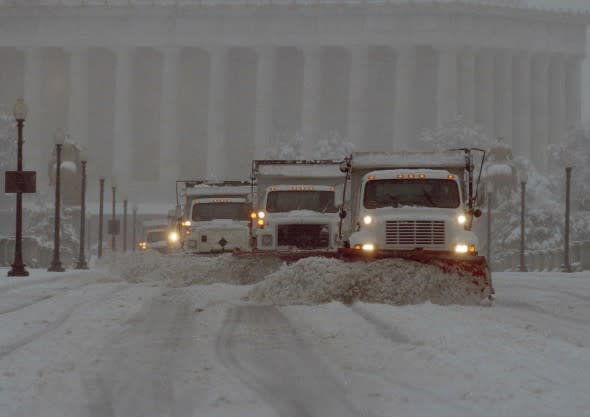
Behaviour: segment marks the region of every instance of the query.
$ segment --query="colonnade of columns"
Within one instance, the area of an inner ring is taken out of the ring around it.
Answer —
[[[546,164],[547,144],[561,142],[567,129],[581,121],[581,57],[522,51],[445,47],[432,50],[437,57],[436,88],[431,97],[435,116],[434,125],[441,125],[461,114],[467,122],[480,124],[490,136],[504,136],[513,147],[515,153],[530,158],[542,169]],[[158,161],[160,181],[172,181],[180,176],[178,160],[181,150],[177,128],[180,84],[181,47],[161,48],[160,147]],[[227,173],[226,154],[231,151],[228,146],[225,114],[228,97],[227,77],[230,47],[221,45],[205,49],[209,57],[209,93],[207,120],[207,175],[223,178]],[[387,150],[412,150],[418,130],[415,114],[420,111],[417,95],[417,46],[407,45],[392,48],[395,59],[393,109],[393,137]],[[131,124],[133,100],[133,47],[120,47],[115,50],[115,85],[113,135],[113,174],[123,178],[132,178],[133,133]],[[369,46],[355,45],[348,48],[349,62],[347,124],[342,128],[357,150],[363,150],[368,120]],[[268,46],[253,47],[257,55],[255,123],[252,158],[262,158],[266,149],[273,139],[273,88],[276,71],[277,48]],[[303,87],[301,107],[301,131],[304,139],[303,150],[306,157],[313,157],[313,149],[318,140],[321,114],[320,99],[322,47],[308,46],[300,48],[303,59]],[[70,72],[68,130],[81,144],[88,145],[88,50],[84,48],[68,48]],[[41,82],[40,48],[24,49],[25,98],[28,103],[40,103]],[[32,111],[27,126],[29,151],[32,159],[42,160],[39,146],[33,146],[39,139],[39,111]]]

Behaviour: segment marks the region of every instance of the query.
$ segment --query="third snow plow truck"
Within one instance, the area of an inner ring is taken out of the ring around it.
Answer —
[[[477,189],[485,154],[484,150],[461,149],[434,153],[380,153],[364,152],[354,153],[345,159],[340,168],[346,176],[346,184],[338,200],[340,219],[339,234],[343,244],[339,257],[348,260],[368,260],[390,258],[401,258],[438,267],[444,273],[454,274],[460,282],[455,283],[457,287],[465,288],[469,295],[478,297],[482,300],[492,300],[494,292],[488,267],[485,257],[479,255],[478,239],[471,229],[474,216],[478,218],[481,212],[477,207]],[[479,172],[476,177],[473,151],[480,151],[482,155]]]

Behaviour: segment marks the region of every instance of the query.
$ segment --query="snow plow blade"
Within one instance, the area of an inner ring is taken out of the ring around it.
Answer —
[[[445,284],[449,287],[441,287],[441,292],[448,291],[461,292],[466,300],[478,300],[484,303],[492,303],[495,294],[488,265],[485,256],[467,256],[463,257],[455,256],[445,252],[414,250],[407,251],[391,250],[377,251],[370,253],[352,249],[340,249],[336,251],[264,251],[244,252],[237,254],[242,257],[259,259],[262,263],[264,259],[275,258],[288,265],[303,259],[315,257],[336,259],[341,261],[354,263],[361,262],[371,263],[376,261],[400,259],[429,266],[424,272],[427,276],[431,276],[433,267],[440,271],[440,276],[445,276]],[[395,282],[396,276],[395,265],[391,270],[391,277]],[[360,293],[364,292],[362,288],[358,288]],[[362,300],[363,296],[357,299]]]

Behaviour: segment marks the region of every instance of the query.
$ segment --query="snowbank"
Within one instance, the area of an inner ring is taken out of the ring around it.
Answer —
[[[147,252],[138,252],[125,255],[119,254],[104,257],[100,264],[109,268],[111,272],[132,283],[149,282],[175,287],[188,286],[198,284],[224,283],[242,285],[255,283],[261,280],[271,271],[278,269],[281,261],[271,258],[263,259],[243,257],[236,257],[231,254],[215,255],[193,255],[177,254],[165,255],[152,251]]]
[[[429,301],[438,304],[478,304],[482,301],[480,295],[474,295],[468,279],[457,274],[445,274],[437,267],[400,259],[379,260],[372,262],[359,262],[349,263],[334,259],[318,258],[307,258],[287,266],[268,276],[266,280],[257,284],[248,294],[249,299],[256,302],[277,304],[281,305],[326,303],[332,301],[340,301],[346,303],[357,301],[391,304],[414,304]]]

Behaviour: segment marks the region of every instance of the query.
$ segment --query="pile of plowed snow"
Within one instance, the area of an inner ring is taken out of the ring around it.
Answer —
[[[313,304],[340,301],[347,304],[356,301],[393,304],[414,304],[429,301],[439,304],[477,304],[481,302],[481,296],[474,293],[470,280],[455,273],[443,273],[439,267],[401,259],[390,259],[367,262],[344,262],[336,259],[318,258],[306,258],[290,265],[283,266],[249,291],[248,299],[255,302],[284,305],[295,304]]]
[[[157,252],[148,251],[107,257],[101,263],[109,268],[112,272],[128,282],[151,282],[176,287],[187,286],[198,284],[224,283],[245,285],[255,283],[263,279],[269,272],[277,270],[282,262],[273,258],[261,259],[244,256],[235,256],[228,254],[205,256],[178,254],[172,254],[164,255]]]

